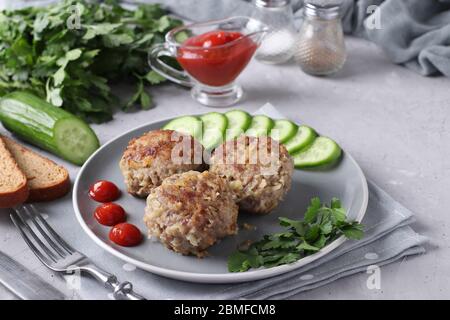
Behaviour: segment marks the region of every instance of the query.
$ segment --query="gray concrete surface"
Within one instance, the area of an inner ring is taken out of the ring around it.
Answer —
[[[399,66],[391,64],[379,49],[364,40],[349,38],[347,42],[349,51],[348,61],[344,69],[336,76],[329,78],[316,78],[305,75],[295,65],[269,66],[254,61],[239,79],[246,91],[246,98],[237,106],[252,112],[269,101],[292,119],[309,124],[325,135],[331,136],[356,158],[367,176],[416,213],[417,222],[413,226],[415,230],[431,238],[425,254],[381,268],[381,290],[368,290],[366,284],[368,274],[361,274],[342,279],[324,287],[298,295],[294,299],[426,299],[450,298],[450,247],[449,243],[450,209],[450,80],[445,78],[425,78]],[[208,112],[213,109],[200,106],[190,98],[188,91],[169,85],[152,90],[157,106],[150,111],[116,115],[115,121],[94,127],[103,143],[124,131],[145,123],[167,117],[185,114]],[[34,264],[33,269],[56,285],[62,280],[54,277],[44,268],[35,264],[35,258],[23,245],[5,215],[1,211],[0,220],[0,247],[24,264]],[[78,237],[86,237],[75,221],[70,196],[63,200],[40,207],[67,220],[66,237],[75,242]],[[0,288],[0,299],[15,299],[4,288]],[[78,169],[69,165],[73,180]],[[98,254],[99,249],[92,243],[91,254]],[[63,213],[54,208],[64,208]]]

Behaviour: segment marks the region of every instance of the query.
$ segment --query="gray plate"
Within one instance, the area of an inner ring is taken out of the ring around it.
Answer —
[[[78,221],[90,237],[104,249],[123,260],[147,271],[167,277],[186,281],[208,283],[231,283],[249,281],[266,278],[285,273],[305,265],[332,251],[346,240],[342,237],[336,240],[315,254],[302,259],[295,263],[268,269],[261,269],[240,273],[228,273],[227,268],[227,258],[239,244],[246,240],[259,239],[265,234],[280,230],[277,217],[284,216],[293,219],[301,219],[312,197],[318,196],[324,201],[329,201],[333,197],[339,197],[347,209],[349,219],[361,221],[366,211],[368,200],[368,191],[366,179],[359,166],[349,154],[344,152],[341,162],[333,168],[323,171],[307,171],[295,170],[292,188],[285,200],[276,210],[269,215],[260,217],[250,216],[243,214],[239,216],[239,225],[246,222],[257,227],[255,231],[241,229],[238,235],[224,239],[209,249],[210,256],[203,259],[179,255],[167,249],[157,242],[146,240],[139,246],[128,248],[115,245],[108,238],[109,227],[102,226],[93,218],[93,213],[98,203],[90,199],[88,195],[89,186],[97,180],[103,179],[112,181],[123,190],[125,190],[122,176],[118,166],[119,160],[129,141],[147,131],[161,128],[168,121],[160,121],[131,130],[103,145],[83,166],[76,180],[73,195],[73,204]],[[128,212],[128,222],[133,223],[146,233],[142,219],[146,200],[135,198],[124,193],[117,202]]]

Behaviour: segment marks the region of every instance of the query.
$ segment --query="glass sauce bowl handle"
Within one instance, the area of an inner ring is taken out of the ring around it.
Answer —
[[[166,63],[160,59],[163,56],[167,56],[174,57],[174,54],[167,48],[167,44],[155,44],[150,50],[148,56],[148,62],[152,69],[159,74],[169,80],[180,85],[188,87],[193,87],[194,83],[193,82],[185,71],[181,71],[174,68]]]

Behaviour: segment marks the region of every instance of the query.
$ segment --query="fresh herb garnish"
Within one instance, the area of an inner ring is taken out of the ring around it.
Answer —
[[[228,268],[230,272],[243,272],[253,268],[265,267],[268,268],[286,264],[292,263],[304,257],[315,253],[342,235],[348,238],[357,240],[363,238],[363,227],[360,223],[353,221],[347,221],[346,212],[341,203],[337,198],[333,198],[329,206],[322,203],[318,197],[311,199],[311,203],[306,212],[303,220],[293,220],[282,217],[279,218],[280,225],[286,228],[284,231],[264,236],[263,239],[253,244],[246,250],[237,251],[228,258]]]
[[[107,0],[102,3],[84,0],[64,0],[58,3],[45,7],[33,7],[12,11],[0,11],[0,95],[17,90],[28,90],[56,106],[61,107],[87,120],[98,122],[110,120],[117,100],[111,92],[110,83],[121,81],[133,84],[136,88],[129,101],[121,103],[125,109],[135,106],[139,106],[144,109],[150,108],[152,104],[151,96],[146,92],[144,85],[156,85],[165,80],[149,68],[147,61],[148,49],[155,43],[163,42],[165,33],[176,26],[180,25],[182,21],[170,18],[158,4],[143,4],[133,11],[122,8],[117,0]]]

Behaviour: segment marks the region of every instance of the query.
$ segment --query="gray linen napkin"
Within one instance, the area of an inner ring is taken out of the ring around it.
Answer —
[[[126,279],[138,285],[140,292],[149,299],[281,299],[289,297],[303,291],[319,287],[343,277],[373,269],[401,259],[410,255],[424,253],[425,249],[421,246],[427,239],[418,234],[408,226],[413,220],[413,213],[397,202],[377,186],[369,182],[369,204],[363,223],[366,227],[364,240],[356,241],[348,241],[327,255],[301,268],[286,274],[263,280],[230,285],[210,285],[189,283],[165,278],[147,273],[141,270],[136,270],[131,266],[123,263],[106,253],[91,258],[121,278]],[[84,278],[81,289],[76,291],[78,295],[86,299],[98,299],[107,295],[99,285]],[[272,105],[268,104],[256,112],[276,118],[284,117]]]

